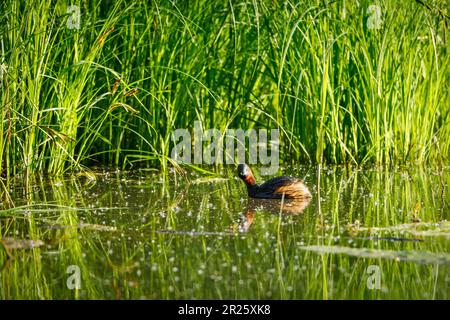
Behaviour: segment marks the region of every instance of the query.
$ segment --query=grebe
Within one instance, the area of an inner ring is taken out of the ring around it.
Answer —
[[[286,176],[282,176],[271,179],[260,185],[257,184],[253,174],[249,166],[245,164],[238,164],[238,175],[246,184],[249,197],[263,199],[281,199],[284,193],[284,198],[289,199],[300,199],[311,198],[311,194],[305,185],[302,180],[295,178]]]

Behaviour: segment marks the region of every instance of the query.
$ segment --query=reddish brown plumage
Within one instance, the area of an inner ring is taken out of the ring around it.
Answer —
[[[304,184],[302,180],[299,180],[289,184],[282,185],[276,188],[274,192],[276,194],[282,194],[284,193],[286,198],[290,198],[293,199],[305,197],[305,195],[309,195],[307,196],[310,197],[310,193],[306,186]]]
[[[248,185],[252,185],[256,184],[256,181],[254,177],[252,176],[254,175],[248,175],[248,176],[244,178],[245,183]]]

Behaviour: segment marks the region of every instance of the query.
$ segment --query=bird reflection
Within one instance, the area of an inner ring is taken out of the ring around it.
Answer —
[[[274,214],[292,215],[296,215],[302,213],[306,207],[310,204],[312,198],[308,197],[307,198],[293,199],[286,199],[282,200],[278,199],[257,199],[249,198],[246,210],[242,216],[238,226],[238,232],[247,232],[252,224],[255,215],[257,211],[262,211]]]

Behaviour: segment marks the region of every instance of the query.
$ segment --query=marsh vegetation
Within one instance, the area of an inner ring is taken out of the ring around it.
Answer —
[[[44,172],[54,175],[81,170],[97,163],[129,169],[133,165],[156,167],[166,171],[170,165],[171,135],[176,128],[192,128],[195,121],[200,121],[204,128],[215,128],[223,132],[229,128],[260,128],[281,130],[281,160],[285,162],[373,164],[447,162],[450,150],[450,128],[448,10],[444,1],[437,1],[428,7],[414,1],[378,1],[374,12],[372,1],[308,1],[302,2],[236,1],[98,1],[78,3],[79,17],[63,1],[7,1],[1,3],[0,28],[1,77],[0,158],[3,176]]]
[[[449,194],[450,119],[448,5],[445,1],[204,1],[76,1],[70,8],[65,1],[4,1],[0,5],[0,299],[172,299],[448,299],[450,254]],[[277,129],[280,133],[280,173],[302,178],[314,196],[308,203],[283,203],[284,207],[249,200],[233,165],[179,165],[171,159],[172,135],[177,128],[192,128],[197,121],[203,128],[230,129]]]

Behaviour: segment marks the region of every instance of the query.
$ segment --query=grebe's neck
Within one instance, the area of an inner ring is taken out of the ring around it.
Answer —
[[[248,175],[248,176],[244,178],[244,181],[248,188],[249,187],[256,185],[256,181],[253,175],[251,174]]]

